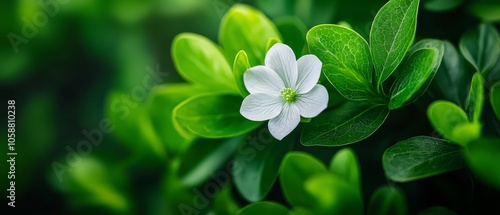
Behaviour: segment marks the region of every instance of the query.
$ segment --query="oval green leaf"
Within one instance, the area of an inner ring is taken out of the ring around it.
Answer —
[[[376,95],[371,84],[372,76],[371,59],[369,47],[366,41],[357,33],[351,29],[339,25],[325,24],[313,27],[308,33],[306,37],[310,53],[315,55],[323,62],[323,73],[332,84],[345,98],[357,101],[364,100],[368,100]]]
[[[370,202],[368,208],[368,215],[403,215],[407,214],[407,205],[405,196],[402,190],[394,186],[389,186],[385,185],[378,188],[373,194],[370,199]]]
[[[465,58],[473,65],[476,70],[482,73],[488,72],[491,69],[498,59],[500,55],[500,38],[498,33],[494,27],[490,24],[485,23],[481,23],[477,28],[470,30],[464,34],[460,40],[460,45],[459,43],[460,50]]]
[[[490,101],[493,109],[499,121],[500,119],[500,82],[498,82],[491,88],[490,93]]]
[[[250,94],[249,93],[245,86],[243,77],[245,72],[250,68],[249,62],[248,61],[248,57],[245,51],[241,50],[237,54],[234,60],[233,67],[233,75],[235,79],[236,83],[237,86],[240,93],[243,97],[245,97]]]
[[[219,41],[224,49],[227,59],[232,61],[236,55],[240,50],[244,50],[247,53],[249,62],[251,66],[259,65],[263,64],[265,55],[267,51],[266,48],[268,40],[273,37],[277,38],[281,38],[280,34],[272,22],[263,14],[259,11],[248,6],[237,4],[228,11],[222,19],[219,34]]]
[[[405,61],[401,70],[402,74],[395,82],[391,90],[391,97],[388,106],[391,110],[399,108],[415,99],[418,95],[419,91],[425,91],[428,85],[439,67],[441,60],[439,57],[439,51],[434,48],[424,48],[416,51]]]
[[[349,148],[343,148],[336,153],[331,160],[329,170],[335,175],[345,180],[352,187],[357,190],[361,191],[361,176],[358,158],[353,150]]]
[[[475,73],[472,80],[471,87],[469,93],[468,103],[467,104],[466,109],[468,112],[469,118],[471,122],[479,122],[481,115],[484,103],[484,80],[481,74],[479,73]]]
[[[456,141],[453,135],[453,132],[456,127],[463,124],[467,124],[469,122],[466,113],[459,107],[453,103],[446,101],[435,101],[428,107],[427,114],[429,120],[432,126],[442,135],[447,139],[452,141]]]
[[[237,215],[257,215],[255,214],[264,215],[288,215],[288,209],[285,207],[279,204],[272,202],[258,202],[249,205],[243,208],[239,211],[238,211]]]
[[[191,97],[178,105],[173,112],[173,116],[176,124],[182,126],[182,128],[194,134],[207,138],[222,138],[233,137],[251,131],[257,127],[262,123],[248,120],[241,115],[239,111],[242,100],[241,96],[233,95],[207,93]]]
[[[420,179],[436,175],[461,168],[463,165],[463,160],[461,156],[461,147],[445,140],[424,136],[417,136],[397,143],[385,151],[382,159],[383,163],[383,167],[388,178],[398,182],[406,182]]]
[[[498,164],[500,161],[500,139],[496,138],[482,138],[475,141],[473,141],[469,144],[465,153],[467,162],[473,173],[481,180],[491,186],[495,188],[500,190],[500,167]]]
[[[249,141],[242,142],[238,149],[234,162],[233,175],[235,186],[245,199],[251,202],[260,201],[266,196],[274,184],[277,177],[282,160],[287,152],[291,150],[293,146],[295,135],[290,135],[281,141],[279,141],[272,137],[266,125],[260,129],[257,129],[248,136],[247,140]]]
[[[244,140],[244,135],[226,139],[198,139],[194,141],[186,152],[182,157],[180,165],[177,173],[182,185],[188,187],[192,187],[198,185],[208,179],[236,150],[238,144]]]
[[[311,195],[306,191],[304,186],[307,179],[308,179],[314,175],[327,172],[326,167],[319,160],[308,154],[300,152],[289,152],[284,158],[280,168],[280,182],[285,198],[292,206],[310,208],[314,207],[316,203]]]
[[[404,58],[414,39],[416,28],[416,23],[418,10],[419,0],[391,0],[386,3],[379,11],[374,19],[370,33],[370,45],[375,71],[377,86],[381,87],[382,82],[386,80],[394,71]]]
[[[221,90],[231,92],[238,92],[231,69],[220,49],[217,45],[208,39],[200,35],[188,33],[182,33],[177,36],[174,39],[172,47],[172,55],[173,61],[179,73],[183,78],[192,83],[207,87],[207,88]]]
[[[348,102],[330,111],[325,112],[314,118],[304,128],[301,135],[301,144],[308,146],[318,145],[323,146],[340,146],[355,143],[368,137],[372,134],[383,124],[389,113],[388,108],[384,105],[374,105],[357,102]]]

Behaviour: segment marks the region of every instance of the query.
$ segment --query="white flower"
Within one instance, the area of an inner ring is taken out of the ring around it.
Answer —
[[[295,129],[299,123],[301,116],[307,118],[315,117],[327,107],[328,99],[328,92],[324,86],[317,84],[321,71],[322,63],[315,55],[305,55],[297,60],[291,48],[283,44],[274,44],[267,53],[265,57],[265,66],[254,66],[244,73],[244,82],[246,87],[250,94],[243,100],[240,112],[245,118],[255,121],[262,121],[269,120],[268,124],[268,128],[270,132],[276,139],[281,140]]]

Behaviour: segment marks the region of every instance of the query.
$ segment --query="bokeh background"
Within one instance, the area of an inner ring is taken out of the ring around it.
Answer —
[[[371,21],[385,0],[332,0],[278,0],[274,1],[256,0],[68,0],[16,0],[0,2],[0,31],[3,36],[0,42],[0,74],[1,102],[7,103],[8,99],[16,99],[16,149],[18,153],[16,165],[16,213],[29,212],[59,214],[176,214],[176,205],[165,196],[172,192],[164,158],[170,154],[159,150],[143,150],[145,139],[126,140],[111,124],[112,132],[106,132],[106,102],[112,92],[119,92],[132,97],[134,103],[146,101],[150,89],[140,90],[145,77],[152,77],[148,82],[153,85],[182,82],[173,65],[170,52],[173,37],[182,32],[199,33],[217,42],[219,23],[225,11],[237,3],[249,4],[261,10],[273,21],[287,16],[300,19],[308,29],[316,24],[346,22],[367,39]],[[446,205],[457,211],[488,207],[491,202],[500,202],[499,193],[481,185],[471,184],[466,170],[460,170],[437,177],[400,185],[406,192],[411,212],[435,205]],[[496,0],[458,1],[454,4],[433,6],[431,0],[422,0],[418,23],[416,40],[423,38],[447,39],[456,45],[461,35],[468,29],[475,27],[481,19],[496,22],[500,19],[500,4]],[[424,117],[416,117],[411,111],[421,111],[417,105],[394,112],[375,136],[353,146],[361,161],[365,199],[379,185],[388,183],[383,175],[380,158],[386,148],[399,140],[419,134],[432,134],[432,129]],[[85,133],[90,132],[92,137],[102,140],[81,157],[68,157],[81,141],[90,140]],[[298,146],[297,150],[309,151],[326,162],[337,149],[316,147],[308,148]],[[5,197],[8,183],[6,176],[8,166],[4,161],[0,168],[0,189]],[[272,189],[269,199],[282,202],[280,189]],[[0,157],[6,159],[7,139],[1,138]],[[5,137],[7,130],[6,123],[1,124],[0,136]],[[247,203],[235,194],[236,201],[242,206]],[[9,201],[2,196],[2,207]],[[97,128],[102,135],[95,133]]]

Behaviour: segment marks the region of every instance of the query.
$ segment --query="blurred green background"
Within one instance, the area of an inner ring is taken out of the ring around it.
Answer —
[[[146,100],[150,89],[143,89],[145,76],[149,85],[184,82],[176,72],[170,54],[171,42],[176,35],[183,32],[195,32],[217,41],[218,27],[224,12],[236,3],[249,4],[261,10],[273,20],[288,16],[298,17],[309,28],[317,24],[346,21],[366,39],[373,17],[386,0],[317,1],[309,0],[246,1],[236,0],[112,0],[108,1],[88,0],[18,0],[0,2],[0,27],[3,38],[0,43],[0,83],[3,103],[12,98],[16,100],[16,135],[17,139],[16,186],[16,213],[35,211],[54,214],[176,214],[177,206],[164,193],[175,193],[175,182],[170,182],[166,157],[171,156],[157,140],[125,139],[120,132],[140,129],[153,134],[154,129],[129,123],[106,125],[106,103],[108,96],[118,96],[125,106],[127,100],[114,93],[119,92],[134,99],[129,115],[140,118],[140,104],[136,110],[135,104]],[[438,177],[401,185],[406,192],[411,211],[419,211],[432,205],[447,205],[458,211],[467,208],[480,208],[487,203],[500,201],[499,193],[480,186],[476,188],[467,180],[469,172],[461,170]],[[436,1],[423,1],[419,15],[416,40],[423,38],[446,39],[456,44],[463,33],[483,20],[499,21],[499,4],[495,1],[471,1],[463,0],[449,6],[427,6]],[[433,132],[425,118],[409,114],[418,109],[416,105],[403,110],[394,112],[379,132],[370,138],[353,146],[361,162],[365,199],[378,185],[386,183],[380,160],[383,150],[397,141],[418,134]],[[81,141],[89,141],[88,131],[91,138],[102,139],[81,157],[69,157]],[[325,162],[338,148],[298,147],[294,150],[307,150]],[[272,189],[269,199],[278,201],[282,200],[280,189]],[[3,138],[0,152],[3,158],[7,151],[7,139]],[[0,177],[0,188],[5,191],[8,185],[7,177]],[[192,199],[191,192],[177,193],[176,198]],[[7,125],[2,124],[0,135],[6,137]],[[401,131],[391,136],[382,135],[394,129]],[[2,164],[0,172],[6,174],[8,166]],[[235,194],[237,202],[241,205],[247,204]],[[409,126],[402,119],[414,121]],[[149,140],[152,150],[144,146]],[[2,197],[2,204],[6,205],[8,200]],[[111,132],[105,132],[107,126],[112,127]],[[474,195],[474,202],[468,201]]]

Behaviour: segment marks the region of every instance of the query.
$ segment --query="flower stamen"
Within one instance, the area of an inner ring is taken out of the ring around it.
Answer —
[[[284,98],[286,102],[294,102],[296,99],[297,93],[294,89],[288,88],[283,89],[280,93],[280,95]]]

